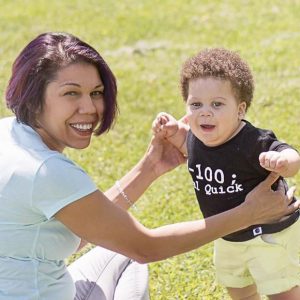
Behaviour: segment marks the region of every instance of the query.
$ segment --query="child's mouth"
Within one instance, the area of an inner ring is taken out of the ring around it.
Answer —
[[[201,124],[203,125],[200,125],[201,128],[205,130],[210,130],[216,127],[214,126],[216,125]]]

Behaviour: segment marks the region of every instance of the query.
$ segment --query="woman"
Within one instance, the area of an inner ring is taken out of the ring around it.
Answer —
[[[126,211],[150,185],[158,177],[183,162],[184,158],[169,144],[158,136],[152,140],[146,154],[134,168],[106,193],[102,193],[83,170],[62,154],[66,147],[83,149],[89,146],[92,134],[100,135],[109,130],[113,123],[117,109],[116,95],[117,91],[115,78],[106,63],[93,48],[72,35],[59,33],[46,33],[38,36],[25,47],[14,63],[6,95],[6,103],[16,116],[0,120],[0,138],[1,142],[0,161],[1,176],[0,181],[0,299],[56,299],[73,300],[76,293],[76,299],[116,299],[120,294],[120,299],[147,299],[146,287],[133,296],[126,296],[133,274],[142,270],[142,274],[146,274],[145,269],[128,258],[140,263],[161,260],[194,249],[215,239],[252,224],[257,224],[291,212],[299,206],[298,202],[288,207],[293,191],[286,197],[281,188],[274,193],[269,187],[278,178],[273,175],[251,192],[244,203],[238,207],[219,215],[203,220],[175,224],[148,230]],[[69,273],[63,260],[77,249],[83,240],[108,249],[97,247],[70,266]],[[125,274],[134,265],[137,271]],[[137,284],[133,279],[131,286]]]

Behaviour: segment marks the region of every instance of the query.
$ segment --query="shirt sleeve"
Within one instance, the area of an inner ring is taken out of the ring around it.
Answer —
[[[72,161],[61,155],[62,156],[54,156],[46,160],[37,171],[33,185],[32,196],[32,205],[35,210],[37,210],[43,214],[49,219],[62,208],[71,203],[97,190],[97,187],[91,179],[79,166],[75,165]]]
[[[262,147],[262,149],[267,149],[262,151],[275,151],[280,152],[286,149],[294,149],[293,147],[284,142],[279,141],[272,130],[266,130],[263,135],[259,138],[259,143],[261,143]]]

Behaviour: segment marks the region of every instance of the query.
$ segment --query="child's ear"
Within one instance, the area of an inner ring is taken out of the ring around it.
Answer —
[[[241,102],[238,107],[238,117],[240,120],[244,118],[245,117],[247,105],[246,102]]]

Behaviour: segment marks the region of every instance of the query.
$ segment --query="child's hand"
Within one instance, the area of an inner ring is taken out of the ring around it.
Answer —
[[[285,155],[282,154],[282,152],[270,151],[266,152],[262,152],[259,156],[259,161],[261,166],[267,170],[275,172],[279,174],[281,174],[287,171],[288,169],[288,160]]]
[[[154,134],[158,134],[158,133],[162,134],[165,138],[168,138],[173,136],[177,133],[178,129],[178,123],[176,119],[172,116],[171,115],[164,112],[160,112],[157,116],[155,120],[153,121],[152,126],[152,130]]]

